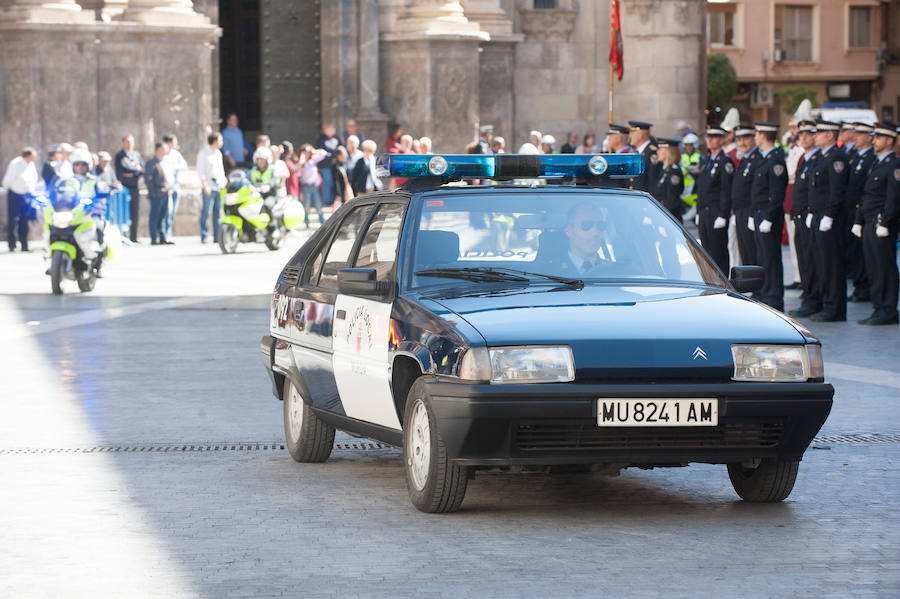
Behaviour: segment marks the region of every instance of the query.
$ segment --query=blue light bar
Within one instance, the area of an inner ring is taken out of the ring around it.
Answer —
[[[465,178],[492,179],[562,178],[625,178],[638,176],[644,172],[643,158],[637,154],[596,154],[592,155],[574,154],[521,155],[513,154],[482,155],[478,154],[445,155],[385,154],[378,161],[378,175],[384,177],[418,178],[423,177],[456,179]]]

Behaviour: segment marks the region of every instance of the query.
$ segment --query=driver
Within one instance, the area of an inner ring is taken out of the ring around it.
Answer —
[[[98,278],[103,278],[100,269],[102,264],[105,222],[105,199],[109,192],[109,186],[95,177],[90,171],[92,158],[87,149],[75,149],[70,156],[73,172],[73,179],[77,184],[79,197],[86,205],[86,210],[95,222],[95,227],[98,243],[101,249],[96,269]]]
[[[588,203],[582,203],[573,207],[568,214],[566,226],[564,230],[569,245],[566,260],[560,267],[565,271],[573,275],[589,276],[593,274],[599,274],[610,261],[609,251],[605,244],[606,238],[606,224],[605,216],[599,207]]]
[[[250,172],[250,181],[257,189],[262,197],[267,198],[276,194],[278,186],[280,182],[275,175],[275,171],[273,167],[274,158],[271,150],[266,147],[258,147],[254,153],[253,157],[254,165]]]

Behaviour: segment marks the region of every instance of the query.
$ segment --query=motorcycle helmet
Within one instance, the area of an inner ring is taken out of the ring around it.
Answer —
[[[245,171],[241,170],[234,170],[229,175],[225,193],[233,193],[237,192],[244,187],[250,185],[250,180]]]
[[[689,133],[681,140],[685,144],[689,144],[697,146],[699,143],[699,139],[694,133]]]
[[[92,163],[92,159],[91,155],[87,150],[81,149],[75,149],[70,155],[70,161],[73,166],[80,162],[85,163],[89,169]]]
[[[260,147],[256,149],[253,155],[253,160],[254,166],[259,159],[265,159],[268,165],[271,165],[273,161],[273,157],[272,153],[270,149],[265,147]]]

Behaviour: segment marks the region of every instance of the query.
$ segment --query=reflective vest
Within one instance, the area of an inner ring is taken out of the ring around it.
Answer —
[[[97,180],[93,175],[87,174],[83,180],[79,179],[77,176],[73,178],[79,185],[79,197],[83,199],[94,199],[97,193]]]
[[[684,189],[681,196],[682,200],[692,206],[696,204],[697,195],[694,177],[689,171],[689,166],[700,167],[701,155],[699,151],[695,150],[694,154],[683,153],[681,157],[681,168],[684,178]]]
[[[255,166],[250,173],[250,180],[254,185],[265,184],[271,184],[274,177],[274,170],[271,166],[264,172],[260,172]]]

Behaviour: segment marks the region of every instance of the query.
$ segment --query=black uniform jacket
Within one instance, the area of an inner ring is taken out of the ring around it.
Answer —
[[[900,160],[892,150],[887,156],[873,165],[866,181],[856,217],[856,224],[862,224],[867,221],[872,222],[877,222],[878,216],[881,215],[881,225],[888,226],[895,224],[900,216]]]
[[[656,188],[653,194],[656,199],[671,213],[677,217],[681,217],[683,213],[683,203],[681,199],[681,195],[684,189],[684,177],[680,165],[673,164],[662,170],[656,182]]]
[[[756,170],[751,189],[751,204],[754,210],[762,212],[762,220],[767,220],[774,223],[783,218],[783,207],[788,177],[784,153],[779,147],[774,147],[767,155],[763,156]],[[757,225],[761,220],[757,220]]]
[[[858,207],[861,199],[866,181],[868,177],[869,171],[877,158],[873,148],[870,146],[862,153],[854,151],[850,157],[849,162],[850,169],[848,177],[848,181],[846,197],[848,209],[853,210]]]
[[[645,169],[641,175],[630,179],[630,185],[631,189],[643,191],[647,192],[653,195],[654,190],[661,166],[658,160],[657,153],[658,147],[651,140],[641,153],[644,161]]]
[[[697,178],[697,209],[708,208],[716,209],[716,217],[729,218],[731,211],[732,180],[735,170],[732,158],[721,149],[717,155],[709,157],[702,166]]]
[[[748,154],[742,157],[732,179],[731,195],[732,207],[735,211],[751,208],[751,191],[754,175],[762,159],[761,154],[756,146]]]
[[[792,189],[792,200],[790,213],[792,217],[805,217],[809,209],[809,177],[815,162],[819,157],[819,152],[814,152],[808,159],[804,158],[802,164],[798,165],[794,185]]]
[[[810,188],[809,194],[810,208],[816,215],[823,215],[835,218],[846,213],[846,198],[849,166],[846,156],[835,144],[823,151],[820,150],[818,158],[814,166],[810,170],[809,182]]]

